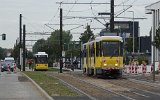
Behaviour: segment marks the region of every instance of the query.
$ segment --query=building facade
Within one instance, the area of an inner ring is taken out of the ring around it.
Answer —
[[[101,30],[100,34],[98,35],[103,36],[118,36],[116,35],[121,36],[124,38],[125,38],[126,42],[130,39],[128,38],[132,38],[133,41],[133,34],[134,36],[134,52],[138,52],[140,50],[139,43],[139,35],[140,37],[139,30],[139,22],[137,21],[132,22],[134,21],[114,21],[114,31],[112,34],[110,31],[106,29]]]

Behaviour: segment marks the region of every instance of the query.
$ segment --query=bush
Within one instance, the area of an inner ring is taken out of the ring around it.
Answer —
[[[144,55],[139,55],[137,59],[139,63],[139,64],[143,64],[144,61],[147,65],[149,63],[147,57]]]

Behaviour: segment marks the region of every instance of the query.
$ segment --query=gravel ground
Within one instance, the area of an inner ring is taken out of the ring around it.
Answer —
[[[88,81],[93,79],[89,77],[87,77],[82,75],[81,77],[77,77],[80,75],[75,75],[72,73],[73,74],[69,73],[68,74],[64,73],[59,73],[61,74],[50,72],[45,73],[54,77],[56,77],[63,80],[64,81],[73,86],[79,90],[80,90],[81,93],[87,96],[91,99],[94,100],[107,100],[105,99],[111,100],[115,99],[115,100],[119,98],[119,99],[124,100],[124,98],[117,95],[109,91],[107,91],[101,88],[94,85],[94,81],[98,80],[96,79],[91,82]],[[117,90],[121,91],[125,90],[125,88],[121,89],[123,88],[117,86],[117,88],[114,86],[110,84],[109,83],[107,87],[104,88],[108,88],[119,89]],[[100,83],[95,83],[98,84],[102,84]],[[85,82],[87,79],[87,83]]]
[[[46,74],[57,78],[67,83],[68,84],[77,91],[78,91],[83,94],[79,99],[76,97],[67,97],[71,100],[90,100],[88,99],[95,100],[126,100],[130,99],[134,100],[150,100],[151,98],[151,97],[155,99],[153,100],[159,100],[160,94],[160,89],[158,85],[156,86],[151,83],[152,84],[146,84],[145,82],[139,81],[129,80],[132,79],[139,79],[148,80],[148,78],[153,79],[147,76],[130,76],[128,75],[121,79],[104,79],[95,77],[91,77],[84,75],[80,71],[76,72],[71,71],[67,71],[67,72],[60,73],[54,72],[46,72]],[[63,97],[53,97],[57,99],[54,100],[64,100]],[[157,77],[156,75],[156,79],[159,79],[158,75]],[[66,98],[65,100],[67,100]]]

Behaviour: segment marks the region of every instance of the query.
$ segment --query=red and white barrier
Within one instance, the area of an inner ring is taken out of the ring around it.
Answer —
[[[124,72],[124,73],[129,74],[151,74],[153,71],[153,66],[149,65],[141,64],[142,65],[133,64],[131,65],[125,65]],[[159,68],[160,70],[160,67]]]
[[[8,72],[9,75],[11,73],[10,69],[10,65],[8,64],[7,68]]]
[[[147,66],[145,64],[141,64],[142,66],[142,74],[146,74],[147,72]]]
[[[159,62],[158,69],[158,74],[160,74],[160,64]]]
[[[14,64],[14,73],[16,73],[16,64]]]

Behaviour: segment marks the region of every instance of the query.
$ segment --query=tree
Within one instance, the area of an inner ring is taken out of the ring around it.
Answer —
[[[33,59],[33,53],[30,51],[26,50],[27,52],[27,56],[25,56],[29,59]]]
[[[33,46],[33,53],[41,52],[45,52],[46,50],[45,46],[46,44],[46,40],[42,39],[38,40]]]
[[[54,30],[56,31],[52,32],[51,36],[47,39],[48,41],[48,48],[51,48],[48,50],[52,50],[52,52],[48,51],[48,52],[52,53],[50,54],[54,56],[51,56],[55,59],[59,59],[60,55],[60,31],[58,30]],[[69,44],[72,39],[72,36],[69,31],[63,31],[62,35],[63,47],[65,47],[63,46]]]
[[[131,36],[130,38],[126,38],[126,41],[124,45],[125,51],[129,52],[133,52],[133,39]],[[134,43],[134,51],[137,52],[138,50],[138,38],[136,36],[134,39],[135,40]]]
[[[0,47],[0,59],[4,59],[5,58],[5,54],[4,53],[5,49]]]
[[[127,42],[126,41],[124,48],[125,46],[125,51],[132,52],[133,44],[133,39],[131,38],[127,38],[127,41],[126,39]]]
[[[11,55],[15,58],[13,59],[18,60],[19,54],[19,45],[14,45],[13,52],[12,50]]]
[[[85,29],[84,33],[82,33],[79,39],[83,42],[81,43],[85,43],[89,41],[89,39],[94,38],[94,34],[93,33],[91,30],[90,25],[87,25],[86,30]]]
[[[153,44],[156,48],[160,49],[160,26],[156,31],[156,36],[154,37],[154,41],[152,42],[152,46]]]
[[[47,53],[49,57],[49,63],[53,63],[54,60],[57,60],[58,62],[60,55],[60,44],[59,40],[60,42],[59,34],[60,36],[60,31],[58,30],[54,30],[56,31],[52,32],[50,38],[49,36],[47,40],[41,39],[36,42],[33,47],[33,51],[34,53],[42,51]],[[64,44],[69,44],[70,40],[71,42],[72,36],[69,31],[63,31],[63,35],[62,39]]]

